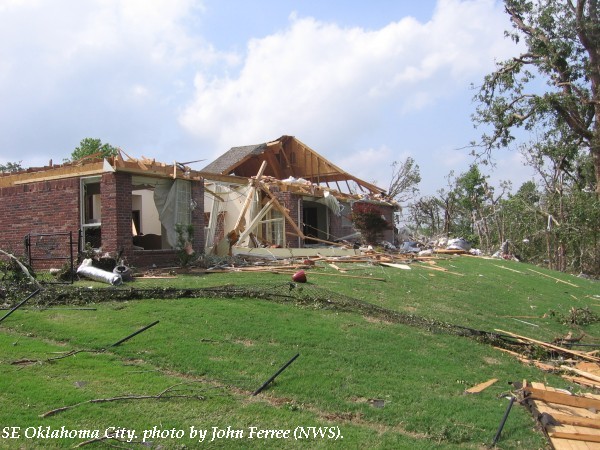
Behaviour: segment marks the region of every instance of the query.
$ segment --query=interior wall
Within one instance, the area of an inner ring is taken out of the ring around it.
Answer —
[[[141,217],[141,233],[146,234],[152,234],[161,235],[161,225],[159,219],[158,211],[153,200],[153,191],[149,189],[141,189],[139,190],[133,190],[132,210],[139,210]]]

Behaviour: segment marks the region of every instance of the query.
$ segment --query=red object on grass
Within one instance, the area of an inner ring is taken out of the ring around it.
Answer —
[[[306,283],[307,281],[306,273],[302,270],[301,270],[297,272],[292,276],[292,280],[299,283]]]

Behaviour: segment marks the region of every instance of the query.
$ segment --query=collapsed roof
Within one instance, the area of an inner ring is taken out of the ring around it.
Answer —
[[[248,178],[256,175],[265,160],[267,165],[264,175],[280,180],[291,178],[304,180],[319,185],[325,184],[329,189],[333,183],[338,191],[354,193],[349,181],[355,183],[359,190],[364,193],[379,196],[385,196],[385,190],[358,178],[344,171],[317,153],[293,136],[284,135],[273,141],[261,144],[233,147],[200,171],[204,174],[233,175]],[[341,188],[340,183],[344,184],[346,189]]]

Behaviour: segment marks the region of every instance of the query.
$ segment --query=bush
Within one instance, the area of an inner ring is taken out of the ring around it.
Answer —
[[[391,229],[391,225],[385,218],[380,208],[375,205],[367,203],[356,203],[353,207],[351,218],[356,229],[361,232],[364,243],[369,244],[374,244],[381,241],[383,231]]]

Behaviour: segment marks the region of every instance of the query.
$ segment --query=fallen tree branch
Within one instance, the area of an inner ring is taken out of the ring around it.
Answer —
[[[45,418],[70,409],[86,404],[103,403],[126,400],[162,399],[179,398],[195,398],[199,400],[204,400],[204,396],[189,394],[169,394],[178,386],[189,384],[191,382],[183,382],[170,386],[156,395],[133,395],[121,396],[109,398],[93,399],[74,404],[54,409],[40,415],[39,417]]]
[[[41,288],[41,286],[37,280],[32,276],[26,266],[13,255],[2,250],[0,250],[0,253],[12,259],[18,264],[25,275],[39,288]]]

